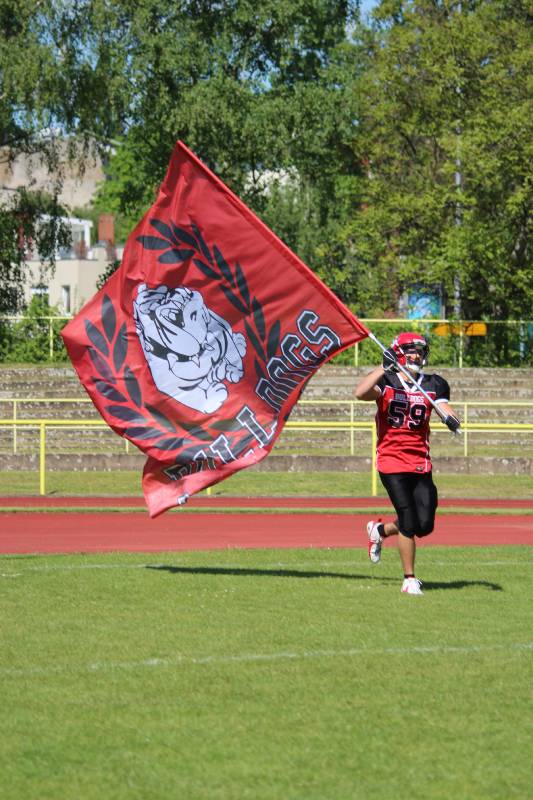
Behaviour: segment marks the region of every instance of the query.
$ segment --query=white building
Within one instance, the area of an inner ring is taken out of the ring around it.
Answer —
[[[57,252],[54,272],[44,271],[38,258],[29,259],[27,263],[29,271],[25,287],[25,300],[27,304],[35,294],[47,294],[50,305],[59,307],[60,314],[69,315],[76,313],[97,291],[97,281],[105,272],[110,262],[122,258],[123,248],[115,248],[111,240],[113,236],[109,226],[109,216],[103,231],[111,234],[111,238],[91,246],[91,237],[92,221],[76,218],[63,218],[63,222],[71,227],[72,242],[70,248],[62,248]]]
[[[121,258],[123,248],[115,249],[113,218],[109,215],[101,215],[97,233],[98,245],[91,245],[93,224],[91,220],[74,217],[62,219],[71,228],[71,247],[58,250],[54,275],[44,272],[37,257],[28,260],[28,279],[25,286],[25,299],[28,303],[34,294],[47,294],[50,305],[58,307],[63,315],[75,314],[96,292],[98,278],[105,272],[110,261]],[[10,161],[5,150],[0,150],[0,200],[6,200],[16,189],[24,188],[54,192],[54,177],[49,174],[39,157],[22,154]],[[90,206],[98,184],[105,179],[101,160],[96,156],[87,161],[83,172],[77,171],[74,163],[68,161],[65,145],[65,156],[60,167],[63,176],[60,193],[58,197],[59,203],[69,208],[82,208]]]

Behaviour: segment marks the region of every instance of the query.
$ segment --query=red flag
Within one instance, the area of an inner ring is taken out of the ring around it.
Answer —
[[[148,455],[143,474],[143,489],[151,517],[185,501],[187,497],[263,459],[270,452],[305,384],[320,365],[340,351],[368,335],[368,331],[339,300],[184,144],[178,141],[157,200],[128,239],[120,268],[62,331],[66,348],[80,379],[103,418],[120,435],[128,439]]]

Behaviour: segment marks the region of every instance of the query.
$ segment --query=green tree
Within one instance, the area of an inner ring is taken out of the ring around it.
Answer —
[[[353,276],[342,257],[339,230],[360,193],[361,163],[353,151],[358,100],[353,90],[353,73],[361,69],[362,49],[346,40],[346,31],[356,18],[358,4],[336,0],[291,0],[209,4],[200,2],[181,4],[143,0],[135,6],[116,3],[103,10],[99,24],[106,43],[110,36],[122,42],[111,70],[136,75],[129,103],[130,115],[127,131],[109,159],[107,180],[100,188],[95,207],[122,216],[120,234],[128,233],[153,200],[176,139],[181,138],[243,198],[299,255],[320,272],[343,297],[350,299]],[[102,47],[102,38],[96,37],[93,46]]]
[[[415,282],[443,284],[450,312],[456,299],[463,317],[522,317],[533,299],[529,245],[531,124],[527,91],[532,53],[525,2],[515,0],[381,0],[371,30],[357,23],[357,0],[249,0],[220,2],[160,0],[79,0],[75,3],[59,1],[1,0],[0,69],[3,101],[0,111],[1,142],[16,152],[40,152],[52,171],[58,158],[56,130],[81,149],[98,142],[108,161],[108,175],[94,207],[117,215],[120,236],[124,239],[155,196],[176,139],[181,138],[242,197],[345,300],[366,316],[395,312],[399,294]],[[20,212],[9,209],[11,227],[0,220],[1,241],[19,242]],[[21,276],[11,268],[15,285]]]
[[[442,284],[446,292],[448,313],[456,309],[463,318],[530,316],[533,286],[528,230],[531,219],[531,113],[528,89],[532,52],[526,5],[518,0],[489,0],[462,2],[435,0],[382,0],[374,14],[375,28],[367,37],[371,68],[359,83],[367,176],[364,201],[343,233],[354,261],[369,278],[371,271],[378,281],[363,284],[374,310],[393,308],[399,292],[413,283]]]
[[[12,314],[20,310],[24,301],[24,291],[25,269],[28,258],[35,252],[40,255],[43,275],[53,268],[57,247],[66,246],[70,243],[70,231],[60,218],[67,212],[58,204],[57,200],[42,192],[29,192],[25,190],[16,191],[11,199],[0,208],[0,314]]]
[[[45,317],[60,316],[59,308],[49,305],[47,296],[35,295],[29,304],[23,319],[11,325],[2,324],[2,337],[0,337],[0,360],[10,363],[40,363],[50,361],[50,336],[52,336],[53,361],[64,360],[66,355],[60,332],[64,323],[60,320],[52,320],[52,331],[50,331],[50,323]]]
[[[17,157],[23,155],[48,171],[54,185],[51,195],[32,191],[31,175],[27,189],[3,194],[0,200],[0,313],[17,311],[21,307],[29,246],[41,259],[43,270],[53,270],[56,249],[66,242],[67,234],[58,217],[65,212],[57,202],[62,181],[62,163],[71,159],[81,169],[95,143],[106,141],[123,117],[123,109],[117,109],[121,94],[115,95],[111,106],[106,102],[103,90],[107,79],[105,59],[97,57],[86,47],[86,32],[80,21],[81,4],[52,0],[37,3],[33,0],[0,0],[0,164],[8,170]]]

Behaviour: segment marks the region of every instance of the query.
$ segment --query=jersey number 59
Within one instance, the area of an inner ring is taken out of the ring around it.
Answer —
[[[407,427],[412,430],[415,430],[421,427],[425,421],[427,409],[425,405],[420,403],[416,403],[411,405],[406,401],[400,400],[392,400],[389,405],[388,412],[388,422],[391,427],[398,428],[403,427],[407,416],[409,417]]]

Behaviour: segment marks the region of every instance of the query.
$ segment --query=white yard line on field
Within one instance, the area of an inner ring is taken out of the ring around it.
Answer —
[[[533,651],[533,642],[522,642],[490,645],[426,646],[419,646],[400,648],[355,648],[336,650],[296,651],[282,651],[275,653],[248,653],[231,655],[191,656],[177,656],[173,658],[151,658],[139,661],[124,662],[102,661],[75,665],[71,664],[44,666],[10,667],[0,668],[0,675],[18,677],[44,676],[56,674],[106,672],[118,670],[130,670],[162,667],[167,668],[194,665],[220,665],[236,663],[250,663],[294,661],[329,658],[353,658],[365,656],[442,655],[468,655],[498,651],[508,652],[513,651]]]
[[[162,570],[166,567],[182,568],[186,571],[195,569],[218,570],[266,570],[289,569],[295,571],[299,569],[313,569],[368,566],[368,558],[362,560],[301,562],[276,562],[263,564],[257,563],[202,564],[166,562],[165,563],[117,564],[44,565],[24,567],[22,571],[12,572],[0,572],[0,578],[8,578],[23,577],[26,573],[41,572],[69,572],[81,570],[107,570],[160,568]],[[425,559],[423,555],[423,565],[446,567],[451,566],[486,567],[515,566],[513,567],[533,566],[533,560],[468,560],[437,560]]]
[[[68,572],[82,570],[100,570],[161,568],[170,567],[192,571],[195,567],[206,569],[219,570],[230,569],[234,570],[289,569],[297,571],[299,569],[353,567],[369,566],[367,557],[360,560],[355,558],[350,560],[336,561],[284,562],[258,563],[237,562],[208,564],[178,563],[170,561],[155,563],[125,564],[118,563],[104,564],[95,563],[67,565],[38,565],[19,568],[17,572],[1,572],[0,577],[6,578],[21,577],[26,573],[37,572]],[[508,566],[533,566],[533,559],[511,560],[484,560],[480,559],[470,560],[438,560],[426,559],[423,554],[419,557],[423,560],[424,566],[428,565],[444,567],[449,566],[489,567]]]

